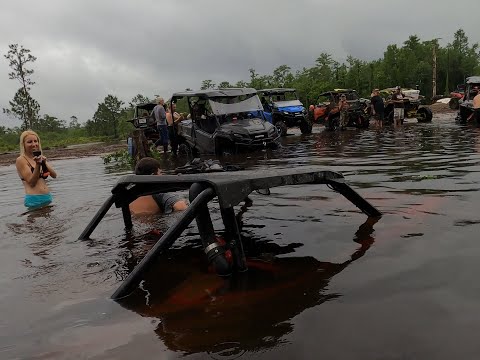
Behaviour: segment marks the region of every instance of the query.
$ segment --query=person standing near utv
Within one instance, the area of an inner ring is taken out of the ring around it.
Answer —
[[[340,112],[340,124],[341,130],[343,130],[347,127],[348,121],[348,110],[350,106],[346,98],[346,94],[342,94],[338,103],[338,108]]]
[[[155,142],[155,146],[158,150],[158,146],[163,145],[164,154],[168,152],[168,144],[169,140],[168,135],[168,131],[166,117],[166,112],[164,106],[164,99],[160,97],[157,100],[157,104],[153,110],[153,114],[157,125],[157,129],[159,134],[159,139]]]
[[[168,127],[168,135],[170,142],[172,153],[177,156],[178,146],[178,142],[177,131],[178,133],[177,125],[179,121],[183,120],[183,116],[176,111],[176,104],[171,102],[167,108],[166,115],[166,119]]]
[[[376,122],[376,124],[377,128],[381,128],[383,127],[384,115],[384,102],[381,96],[380,95],[379,89],[374,89],[372,93],[371,101],[371,105],[372,115],[373,115]]]
[[[395,127],[403,125],[402,124],[402,122],[404,118],[404,96],[402,92],[401,91],[401,86],[396,86],[395,91],[392,96],[392,100],[394,107],[394,123]]]

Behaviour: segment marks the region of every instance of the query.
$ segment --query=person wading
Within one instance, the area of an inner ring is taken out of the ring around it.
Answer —
[[[376,124],[377,128],[381,128],[383,127],[384,115],[384,103],[383,99],[380,95],[379,89],[374,89],[372,93],[371,102],[371,108],[372,114],[374,117]]]
[[[347,100],[345,94],[341,94],[340,99],[338,104],[338,108],[340,112],[340,126],[343,131],[346,127],[348,123],[348,110],[350,106],[350,105]]]
[[[392,100],[394,107],[394,123],[395,127],[403,125],[402,124],[402,122],[404,118],[404,96],[402,92],[401,91],[401,87],[397,86],[393,95],[392,96]]]
[[[49,176],[56,179],[57,174],[53,167],[47,162],[47,158],[41,153],[41,143],[38,134],[31,130],[27,130],[22,133],[20,137],[20,155],[16,160],[16,166],[17,172],[24,186],[25,192],[24,205],[29,208],[36,208],[48,205],[52,202],[52,196],[45,180]]]

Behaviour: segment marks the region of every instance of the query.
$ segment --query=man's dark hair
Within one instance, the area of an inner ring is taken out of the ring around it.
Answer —
[[[158,169],[160,169],[161,165],[159,161],[153,158],[147,157],[140,159],[136,165],[135,170],[135,174],[138,175],[153,175],[157,173]]]

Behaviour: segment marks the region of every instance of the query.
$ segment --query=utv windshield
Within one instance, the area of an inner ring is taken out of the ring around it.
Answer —
[[[263,111],[263,108],[257,95],[255,94],[250,94],[253,96],[245,97],[246,96],[238,97],[218,97],[209,99],[209,104],[212,110],[213,114],[218,116],[223,115],[243,113],[254,113],[258,111]]]
[[[281,107],[298,106],[303,106],[300,100],[290,100],[288,101],[277,101],[275,102],[275,106],[281,108]]]
[[[297,101],[298,99],[297,95],[295,91],[284,91],[286,92],[276,93],[267,93],[262,95],[264,96],[268,96],[270,97],[272,102],[284,102]]]

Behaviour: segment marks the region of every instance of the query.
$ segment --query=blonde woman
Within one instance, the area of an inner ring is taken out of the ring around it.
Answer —
[[[16,166],[17,172],[24,185],[25,193],[24,205],[29,208],[35,208],[47,205],[52,202],[52,196],[46,183],[45,179],[49,176],[53,178],[57,177],[55,170],[47,161],[46,157],[41,152],[41,143],[38,134],[31,130],[27,130],[22,133],[20,137],[20,155],[16,160]]]

